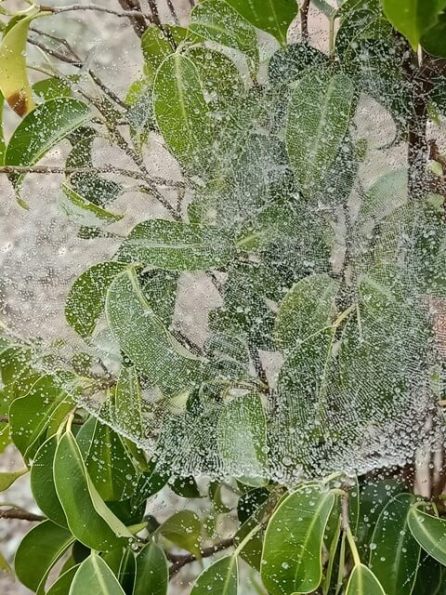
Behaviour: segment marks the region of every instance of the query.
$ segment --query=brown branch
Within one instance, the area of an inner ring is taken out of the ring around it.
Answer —
[[[0,510],[0,518],[9,519],[23,520],[31,522],[39,522],[45,520],[46,517],[32,513],[18,507],[14,507],[6,510]]]
[[[301,29],[301,37],[302,43],[308,43],[309,39],[308,18],[309,9],[311,0],[304,0],[301,7],[300,11]]]
[[[140,39],[147,28],[148,24],[142,12],[139,0],[119,0],[119,4],[125,11],[130,12],[135,12],[140,13],[135,16],[130,17],[130,21],[135,32]]]
[[[128,170],[110,165],[93,167],[70,167],[51,165],[53,166],[0,166],[0,174],[26,174],[26,173],[43,175],[48,174],[63,174],[67,175],[87,173],[110,173],[139,180],[146,180],[146,175],[135,170]],[[155,176],[151,178],[152,184],[168,187],[180,188],[184,187],[184,183],[179,181],[173,181]]]
[[[214,554],[234,546],[234,538],[229,538],[207,548],[202,549],[199,557],[192,554],[182,555],[171,554],[167,552],[166,555],[168,559],[172,564],[169,570],[169,574],[170,578],[177,574],[183,567],[200,559],[210,557]]]
[[[163,26],[162,25],[160,20],[158,8],[156,0],[148,0],[148,4],[151,12],[152,18],[152,22],[159,27]]]
[[[119,11],[112,9],[96,5],[77,5],[70,5],[63,7],[55,7],[44,5],[40,6],[42,12],[50,12],[56,15],[67,12],[76,11],[92,11],[101,12],[114,15],[114,16],[128,18],[137,18],[142,16],[141,10],[129,10]]]
[[[172,0],[166,0],[169,10],[175,22],[175,24],[179,25],[179,19],[174,5]]]

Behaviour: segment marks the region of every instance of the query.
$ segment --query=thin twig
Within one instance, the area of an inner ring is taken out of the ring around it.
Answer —
[[[55,7],[43,5],[40,6],[42,12],[50,12],[54,14],[59,14],[67,12],[76,11],[93,11],[106,13],[114,15],[114,16],[127,18],[132,17],[141,17],[142,15],[141,11],[135,10],[127,10],[119,11],[109,8],[92,4],[88,5],[82,5],[77,4],[73,5],[69,5],[64,7]]]
[[[192,554],[184,555],[178,555],[166,553],[167,557],[172,564],[169,570],[169,576],[172,577],[178,573],[185,565],[192,563],[200,559],[210,557],[216,553],[232,547],[234,544],[234,538],[230,538],[223,540],[217,544],[201,550],[200,557],[198,557]]]
[[[37,166],[0,166],[0,174],[39,174],[43,175],[48,174],[62,174],[69,175],[76,174],[99,173],[110,173],[140,180],[146,180],[146,175],[141,172],[134,170],[128,170],[110,165],[91,167],[70,167],[53,165],[49,166]],[[181,186],[183,182],[172,181],[155,176],[151,178],[152,184],[168,187],[172,187],[176,188]]]
[[[301,30],[301,35],[302,43],[308,43],[309,39],[308,18],[309,9],[311,0],[304,0],[300,10]]]
[[[82,61],[78,55],[66,39],[54,35],[40,30],[30,26],[29,30],[34,33],[38,35],[46,37],[50,39],[59,43],[66,48],[69,53],[74,57],[72,58],[78,62]]]
[[[148,25],[146,19],[142,13],[140,4],[139,0],[119,0],[119,3],[124,10],[129,11],[135,11],[140,14],[136,16],[130,17],[131,24],[137,36],[141,38]]]
[[[151,12],[152,18],[153,23],[158,26],[160,27],[162,25],[160,20],[158,8],[156,0],[148,0],[148,4]]]
[[[6,510],[0,510],[0,518],[8,519],[12,519],[23,520],[31,522],[39,522],[45,520],[45,517],[27,511],[21,508],[17,507],[13,507]]]
[[[173,0],[166,0],[169,10],[176,24],[179,25],[179,19],[174,5],[172,1]]]

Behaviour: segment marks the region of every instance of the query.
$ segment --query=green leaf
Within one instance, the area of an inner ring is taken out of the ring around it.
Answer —
[[[166,595],[167,593],[169,577],[167,560],[163,550],[159,546],[154,543],[150,543],[136,556],[136,572],[134,589],[132,595]]]
[[[46,593],[46,595],[68,595],[70,587],[76,573],[79,567],[80,566],[76,565],[70,568],[61,574]]]
[[[237,473],[239,480],[244,483],[256,487],[264,485],[267,468],[267,431],[266,418],[261,397],[255,394],[238,396],[224,406],[219,418],[217,432],[218,447],[226,468],[226,473],[231,475]]]
[[[68,185],[62,184],[63,195],[60,201],[60,206],[69,219],[80,225],[102,227],[116,222],[122,219],[123,215],[111,212],[91,202]]]
[[[122,368],[116,385],[114,402],[113,403],[113,419],[119,429],[134,437],[143,436],[142,403],[142,395],[137,370],[132,366]]]
[[[62,437],[57,447],[54,462],[54,477],[57,494],[67,519],[68,525],[74,536],[82,543],[88,547],[101,551],[106,551],[119,544],[121,538],[131,538],[131,533],[107,507],[96,490],[88,474],[78,446],[74,437],[71,432],[66,432]]]
[[[191,34],[190,30],[176,25],[163,24],[162,28],[155,25],[148,27],[141,38],[141,44],[144,60],[144,71],[150,82],[152,82],[155,76],[157,70],[165,59],[174,53],[176,47],[188,40],[193,43],[197,42],[195,36]]]
[[[162,536],[179,547],[190,552],[199,557],[200,555],[201,533],[201,524],[200,519],[196,513],[189,510],[184,510],[169,517],[158,529]]]
[[[32,492],[37,505],[48,518],[55,523],[63,527],[67,526],[66,518],[58,497],[54,481],[53,470],[54,459],[58,441],[56,436],[51,436],[41,445],[34,458],[31,470],[30,480]]]
[[[207,595],[210,593],[218,593],[218,595],[237,595],[238,591],[238,561],[236,556],[225,556],[215,562],[203,571],[197,579],[191,591],[191,595]]]
[[[15,572],[20,581],[26,586],[34,592],[43,588],[48,575],[53,566],[75,540],[74,536],[67,530],[49,521],[44,521],[29,531],[25,536],[18,547],[15,558]]]
[[[158,127],[168,147],[181,163],[192,170],[196,169],[200,171],[206,168],[206,164],[212,156],[212,124],[210,110],[205,98],[205,89],[198,70],[190,59],[183,55],[175,53],[164,60],[157,72],[154,83],[153,96],[154,111]]]
[[[152,267],[176,271],[184,271],[207,270],[224,266],[234,256],[235,246],[228,234],[219,228],[194,224],[189,224],[160,219],[146,221],[139,224],[133,229],[118,251],[117,258],[124,262],[139,263]]]
[[[229,3],[224,0],[204,0],[195,6],[191,14],[190,30],[197,35],[209,41],[215,42],[224,46],[237,49],[248,57],[250,61],[250,67],[254,72],[257,70],[259,61],[259,52],[255,30]]]
[[[97,595],[125,595],[125,592],[107,564],[95,553],[93,552],[79,567],[74,577],[69,591],[70,595],[86,595],[86,593],[91,593]]]
[[[256,27],[269,33],[275,37],[282,45],[286,45],[287,35],[288,28],[298,12],[298,4],[293,0],[225,0],[235,9],[249,22]]]
[[[443,595],[441,588],[443,583],[442,576],[443,572],[442,571],[443,567],[435,560],[426,554],[423,553],[421,557],[420,563],[417,569],[417,574],[416,583],[413,592],[414,595]]]
[[[345,593],[347,595],[387,595],[375,576],[365,565],[360,564],[355,566],[350,576]]]
[[[334,279],[327,274],[320,274],[306,277],[294,285],[286,295],[279,308],[277,315],[275,332],[279,345],[285,349],[291,349],[304,342],[311,339],[312,335],[321,331],[330,326],[335,310],[335,298],[339,290],[339,282]]]
[[[167,330],[153,311],[142,294],[135,272],[130,269],[116,276],[108,291],[106,301],[106,313],[109,324],[122,349],[140,371],[145,374],[153,386],[157,386],[171,394],[184,390],[194,385],[197,381],[201,365],[200,359],[194,356],[181,345]]]
[[[25,117],[13,133],[8,145],[5,158],[5,164],[12,166],[31,166],[38,162],[46,153],[68,135],[91,117],[90,108],[80,100],[69,98],[56,98],[38,106]],[[13,176],[13,182],[16,189],[20,189],[24,174]]]
[[[29,471],[26,467],[20,470],[7,472],[0,472],[0,492],[7,490],[16,480],[24,475]]]
[[[408,516],[408,522],[409,528],[413,536],[426,553],[446,567],[446,520],[438,517],[435,517],[421,510],[417,506],[412,506],[409,511]]]
[[[386,16],[395,28],[409,40],[415,51],[423,35],[437,23],[439,15],[446,6],[446,0],[416,0],[406,1],[402,7],[401,0],[381,0],[384,12]]]
[[[27,37],[30,23],[36,16],[34,13],[19,20],[8,30],[4,36],[0,46],[0,90],[10,107],[20,116],[24,116],[30,112],[35,106],[32,96],[32,92],[28,78],[26,60],[26,49]]]
[[[105,501],[120,501],[128,499],[133,493],[137,482],[137,474],[132,461],[123,444],[121,437],[107,425],[92,417],[82,426],[76,437],[88,474],[101,498]]]
[[[411,595],[415,584],[420,554],[420,547],[411,535],[408,525],[408,512],[415,499],[411,494],[401,494],[389,502],[380,514],[371,539],[370,555],[369,566],[381,584],[387,595]]]
[[[261,571],[263,582],[271,595],[287,595],[294,592],[303,593],[309,593],[317,589],[322,580],[322,551],[325,529],[331,512],[335,503],[335,495],[329,491],[323,491],[319,485],[302,487],[285,498],[281,503],[270,519],[265,536]]]
[[[55,377],[48,375],[40,378],[33,386],[26,396],[14,400],[9,409],[9,415],[12,439],[25,458],[32,457],[40,446],[41,438],[45,436],[48,427],[54,423],[57,428],[74,406],[69,396]]]
[[[424,49],[432,55],[444,58],[446,57],[446,12],[444,12],[439,15],[437,24],[423,35],[421,42]]]
[[[339,152],[342,151],[344,139],[348,130],[353,111],[354,89],[352,82],[347,76],[340,74],[329,77],[323,73],[319,75],[312,72],[303,77],[293,93],[289,108],[286,136],[288,154],[298,182],[305,196],[310,197],[320,186]]]
[[[104,310],[107,291],[111,283],[116,276],[125,269],[126,265],[118,262],[103,262],[91,267],[76,280],[71,288],[66,300],[65,309],[65,314],[67,321],[74,330],[83,338],[89,337],[93,332],[96,326],[98,320]]]
[[[32,89],[37,96],[44,101],[48,101],[60,97],[72,97],[72,90],[67,78],[51,77],[34,83]]]

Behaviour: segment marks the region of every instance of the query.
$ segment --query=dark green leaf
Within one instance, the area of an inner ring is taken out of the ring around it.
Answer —
[[[286,44],[288,29],[293,19],[297,16],[298,10],[298,4],[292,0],[225,0],[234,8],[249,22],[259,29],[266,31],[275,37],[282,45]]]
[[[41,445],[34,458],[31,470],[31,487],[34,498],[37,504],[44,514],[53,522],[63,527],[67,526],[66,518],[62,507],[58,498],[54,481],[53,470],[54,459],[57,446],[57,436],[52,436]]]
[[[363,564],[360,564],[355,566],[350,576],[345,593],[347,595],[386,595],[386,594],[375,575]]]
[[[56,98],[40,105],[27,115],[15,130],[9,142],[6,153],[5,160],[5,165],[31,166],[37,162],[53,147],[91,117],[91,113],[89,107],[79,100],[70,98]],[[19,189],[24,176],[16,175],[13,179],[15,188]]]
[[[15,571],[20,581],[32,591],[36,591],[43,588],[48,574],[53,566],[68,548],[73,543],[75,539],[69,531],[49,521],[44,521],[29,531],[22,540],[18,548],[15,558]]]
[[[56,452],[54,462],[54,479],[58,496],[67,519],[68,525],[74,536],[82,543],[88,547],[101,551],[106,551],[117,545],[121,538],[131,538],[131,534],[113,513],[108,509],[95,488],[88,474],[78,446],[74,437],[71,432],[66,432],[60,440]]]
[[[237,474],[241,482],[256,487],[264,485],[265,481],[267,460],[267,433],[266,418],[261,397],[255,394],[238,396],[224,406],[218,422],[218,447],[228,474]]]
[[[329,491],[323,491],[318,485],[302,487],[284,499],[270,519],[265,536],[261,573],[265,585],[271,595],[287,595],[294,592],[306,593],[316,590],[322,581],[322,549],[325,530],[329,517],[335,503],[335,495]]]
[[[133,595],[166,595],[167,591],[169,578],[167,560],[163,551],[159,546],[154,543],[150,543],[136,556],[136,574]]]
[[[96,553],[92,553],[79,567],[73,580],[70,589],[70,595],[86,595],[86,593],[91,593],[97,595],[125,595],[124,591],[108,566]]]
[[[188,551],[197,556],[200,556],[201,533],[201,523],[197,514],[188,510],[184,510],[169,517],[159,528],[159,532],[167,539],[179,547]]]
[[[289,108],[287,131],[287,146],[288,154],[298,182],[305,196],[311,198],[312,194],[317,190],[342,147],[349,126],[353,108],[354,90],[353,84],[349,78],[341,74],[330,77],[325,73],[317,74],[313,72],[304,76],[294,90]]]
[[[137,225],[122,244],[116,257],[123,262],[141,263],[147,266],[175,271],[185,271],[206,270],[223,266],[233,258],[235,247],[227,233],[220,229],[215,227],[175,222],[161,219],[144,221]]]
[[[60,202],[61,208],[70,220],[80,225],[100,227],[114,223],[122,219],[123,215],[111,212],[93,203],[66,184],[62,184],[63,195]]]
[[[196,382],[200,369],[200,360],[194,356],[177,342],[164,326],[148,304],[141,291],[135,272],[130,269],[116,277],[112,283],[107,294],[106,307],[107,318],[111,328],[122,349],[135,365],[140,370],[145,374],[153,386],[158,385],[170,394],[186,389]]]
[[[78,564],[70,568],[61,574],[55,582],[51,586],[45,595],[68,595],[71,584],[76,573],[78,569]]]
[[[207,595],[212,592],[221,595],[237,595],[238,591],[238,562],[236,556],[225,556],[204,570],[197,579],[191,591],[191,595]]]
[[[439,15],[437,24],[426,32],[423,36],[421,40],[424,49],[428,51],[432,55],[444,58],[446,57],[446,12],[444,12]],[[442,4],[446,6],[446,3]]]
[[[412,506],[409,511],[408,516],[408,522],[410,530],[413,536],[426,553],[446,567],[446,520],[438,517],[433,516],[420,509],[416,506]]]
[[[34,83],[32,89],[37,96],[44,101],[48,101],[60,97],[71,97],[72,95],[71,86],[66,78],[52,77]]]
[[[65,308],[65,315],[68,322],[81,337],[85,338],[90,336],[94,331],[96,324],[104,309],[107,290],[114,278],[125,269],[126,265],[118,262],[105,262],[93,266],[86,271],[76,280],[71,288],[66,301]]]
[[[191,31],[209,41],[212,41],[231,48],[235,48],[245,54],[250,59],[251,67],[254,72],[257,70],[259,59],[259,53],[255,29],[225,0],[204,0],[196,5],[192,11],[190,27]]]
[[[415,501],[414,497],[408,494],[401,494],[387,504],[380,514],[371,539],[369,566],[381,584],[387,595],[411,595],[415,584],[420,554],[420,547],[411,535],[408,525],[407,515],[411,505]]]

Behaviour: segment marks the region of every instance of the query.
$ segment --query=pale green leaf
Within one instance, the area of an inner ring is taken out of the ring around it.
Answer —
[[[215,562],[203,571],[197,579],[191,591],[191,595],[206,595],[213,593],[220,595],[238,595],[238,561],[236,556],[225,556]]]
[[[416,49],[423,35],[437,23],[440,14],[446,6],[446,0],[381,0],[384,12],[387,17],[394,27],[409,40],[414,50]]]
[[[167,560],[162,548],[154,543],[150,543],[136,556],[136,574],[133,595],[167,595],[169,577]]]
[[[123,215],[111,212],[91,202],[68,185],[64,183],[62,186],[63,194],[60,200],[60,206],[69,219],[80,225],[102,227],[116,222],[122,219]]]
[[[433,558],[445,566],[446,566],[446,520],[429,514],[415,506],[412,506],[408,514],[408,525],[413,536],[426,553],[427,553]]]
[[[185,510],[176,513],[167,519],[159,528],[161,535],[179,547],[188,551],[197,556],[200,556],[201,530],[201,523],[197,514],[189,510]]]
[[[350,576],[345,593],[345,595],[387,595],[375,576],[365,565],[360,564],[355,566]]]
[[[69,595],[85,595],[89,593],[96,595],[125,595],[125,592],[109,567],[103,559],[99,557],[96,553],[92,552],[90,556],[84,560],[78,569],[71,584]]]

